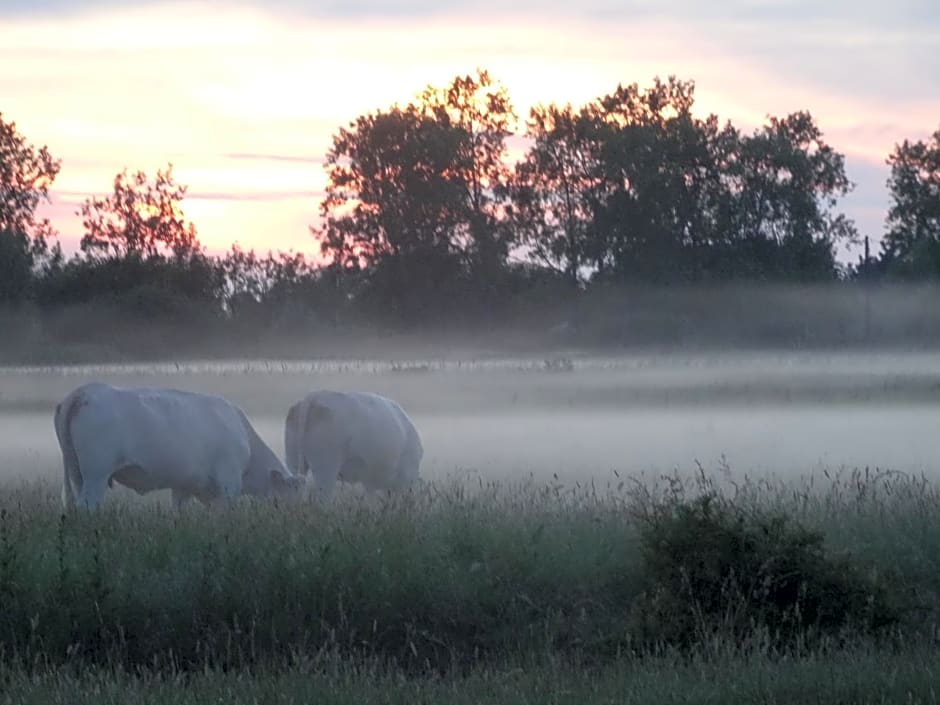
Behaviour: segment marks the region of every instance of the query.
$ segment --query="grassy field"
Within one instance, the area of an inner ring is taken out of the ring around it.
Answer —
[[[919,644],[895,652],[861,647],[830,653],[814,653],[797,660],[783,660],[758,653],[688,659],[661,657],[640,662],[623,660],[589,672],[560,663],[527,669],[479,670],[467,676],[408,678],[376,667],[327,662],[296,665],[282,670],[226,673],[214,669],[192,675],[162,672],[131,675],[111,670],[60,669],[33,676],[17,673],[4,676],[0,704],[77,705],[86,703],[193,705],[208,703],[283,703],[337,705],[438,703],[512,705],[613,704],[666,705],[698,703],[720,705],[789,704],[864,704],[901,703],[916,705],[940,702],[935,645]]]
[[[219,512],[193,506],[180,515],[153,504],[115,504],[95,515],[60,515],[56,487],[41,482],[7,483],[0,498],[0,703],[39,702],[402,702],[506,703],[658,702],[936,702],[939,696],[934,638],[940,618],[940,490],[923,479],[862,471],[791,483],[733,477],[664,478],[650,485],[612,476],[610,483],[569,488],[535,483],[426,486],[407,498],[370,503],[352,496],[326,509],[306,500],[279,504],[246,502]]]

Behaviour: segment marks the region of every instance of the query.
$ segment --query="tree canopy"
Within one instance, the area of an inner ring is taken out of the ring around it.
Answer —
[[[837,249],[860,241],[855,224],[839,210],[840,200],[853,189],[842,154],[828,144],[818,123],[807,109],[768,118],[751,133],[696,109],[694,82],[671,76],[646,85],[624,84],[581,105],[545,103],[531,107],[521,125],[506,89],[483,69],[438,86],[428,85],[408,102],[369,111],[336,130],[325,160],[326,190],[319,204],[320,224],[311,228],[325,264],[292,252],[258,254],[235,245],[224,256],[208,256],[182,206],[187,187],[175,181],[170,163],[151,178],[144,171],[117,172],[108,195],[88,197],[78,211],[84,229],[79,252],[66,261],[49,222],[36,215],[62,166],[45,147],[37,148],[0,114],[0,302],[35,301],[46,307],[84,301],[132,301],[132,311],[172,310],[188,300],[222,318],[273,321],[339,320],[345,316],[409,323],[504,315],[514,300],[534,295],[554,302],[595,287],[665,285],[739,281],[824,282],[857,277],[940,277],[940,129],[925,141],[903,141],[888,158],[891,204],[880,256],[843,267],[836,260]]]
[[[887,231],[883,240],[883,256],[892,270],[903,275],[940,277],[940,127],[928,140],[913,142],[907,140],[897,145],[887,160],[891,170],[887,184],[891,199],[891,204],[887,218]]]

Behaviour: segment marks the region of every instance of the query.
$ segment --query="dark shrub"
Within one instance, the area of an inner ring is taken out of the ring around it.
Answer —
[[[897,607],[890,603],[884,582],[869,575],[843,557],[830,556],[824,549],[822,535],[804,528],[783,515],[742,508],[711,492],[691,500],[676,498],[662,502],[645,515],[641,533],[647,588],[634,609],[641,635],[648,641],[685,647],[719,635],[736,643],[762,630],[774,645],[795,644],[848,629],[869,634],[897,621]]]

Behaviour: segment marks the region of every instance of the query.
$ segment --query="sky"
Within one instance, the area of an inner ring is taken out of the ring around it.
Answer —
[[[307,226],[316,224],[325,181],[322,163],[336,130],[362,114],[408,101],[428,85],[442,86],[481,67],[506,87],[517,113],[524,117],[532,104],[552,102],[582,104],[614,90],[618,83],[647,85],[671,74],[696,83],[696,113],[713,113],[750,132],[768,117],[809,109],[830,145],[846,156],[847,174],[857,187],[839,206],[876,243],[882,233],[888,203],[886,158],[898,141],[925,139],[940,126],[940,4],[934,0],[817,0],[731,0],[714,4],[695,0],[516,0],[344,0],[140,1],[133,5],[115,0],[0,0],[0,113],[35,145],[45,145],[63,162],[50,203],[42,208],[72,252],[83,232],[76,210],[87,197],[110,193],[116,172],[143,170],[151,176],[171,162],[176,180],[189,188],[182,209],[211,253],[225,252],[233,242],[259,250],[318,250]],[[855,259],[858,249],[841,255]]]

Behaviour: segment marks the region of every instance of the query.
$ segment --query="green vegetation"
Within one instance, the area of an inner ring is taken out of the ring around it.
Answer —
[[[770,705],[851,703],[855,705],[898,703],[925,705],[940,702],[936,684],[936,652],[933,644],[917,644],[903,650],[887,651],[859,647],[833,653],[815,652],[795,661],[758,653],[682,659],[666,656],[637,661],[622,660],[598,669],[583,670],[561,662],[530,669],[479,669],[468,675],[408,679],[380,667],[339,663],[329,658],[306,660],[283,671],[225,672],[216,669],[190,674],[146,670],[137,674],[103,669],[57,669],[32,677],[18,671],[1,677],[0,704],[71,705],[98,704],[131,705],[197,705],[221,702],[236,704],[274,703],[340,705],[429,703],[523,705],[676,705],[692,703],[710,705]]]
[[[246,502],[226,510],[173,513],[167,507],[115,502],[99,514],[60,516],[54,488],[24,484],[0,498],[0,674],[8,702],[58,702],[76,693],[93,702],[119,700],[133,687],[139,702],[194,702],[211,696],[251,703],[279,693],[288,701],[359,702],[793,702],[936,702],[931,640],[940,618],[940,492],[922,479],[863,471],[832,476],[828,487],[701,477],[684,482],[673,476],[651,486],[613,478],[609,487],[427,485],[408,497],[371,502],[352,496],[326,509],[305,500],[280,504]]]

